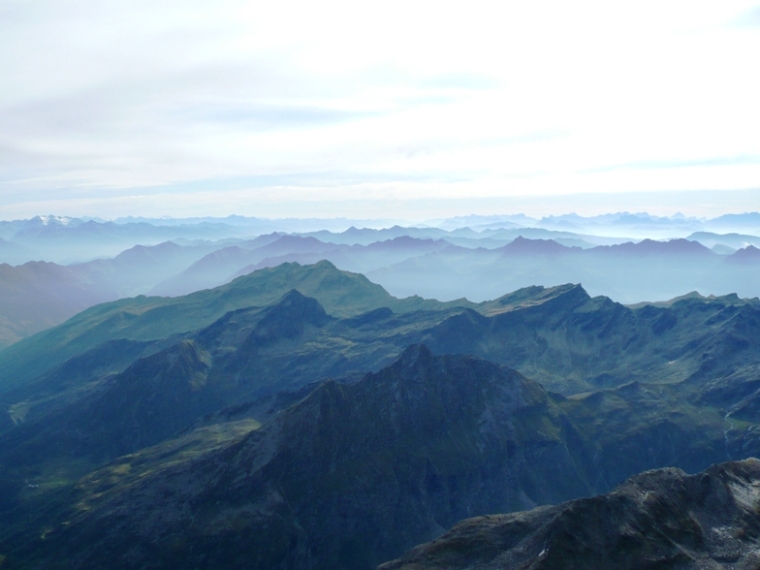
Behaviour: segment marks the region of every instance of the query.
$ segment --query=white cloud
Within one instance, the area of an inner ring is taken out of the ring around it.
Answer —
[[[389,2],[371,5],[352,2],[128,1],[116,3],[64,0],[5,0],[0,9],[0,207],[33,214],[44,204],[89,204],[87,213],[109,216],[109,207],[177,208],[178,191],[202,211],[209,192],[216,204],[239,204],[240,192],[250,201],[259,197],[273,210],[287,209],[291,195],[331,204],[359,195],[369,200],[397,196],[421,200],[443,196],[512,196],[671,190],[734,189],[760,186],[760,115],[755,108],[760,92],[753,73],[760,47],[760,27],[735,23],[751,21],[757,9],[749,2],[567,2],[503,3]]]

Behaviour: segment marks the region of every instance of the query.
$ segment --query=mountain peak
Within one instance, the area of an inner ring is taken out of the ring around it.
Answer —
[[[511,242],[500,249],[507,254],[527,254],[532,255],[549,254],[553,254],[580,250],[580,248],[574,247],[566,247],[551,239],[530,239],[522,236],[518,236]]]
[[[563,297],[569,300],[574,298],[576,302],[584,303],[591,298],[581,285],[569,283],[552,287],[532,286],[523,288],[493,300],[481,303],[477,308],[478,312],[487,316],[492,316],[502,313],[543,304],[558,298]]]
[[[599,246],[588,251],[607,251],[618,254],[624,253],[636,255],[669,255],[690,256],[694,255],[699,256],[715,256],[716,254],[699,242],[680,238],[682,239],[673,239],[666,241],[660,241],[649,239],[645,239],[637,243],[630,242],[609,246]]]
[[[291,289],[282,296],[280,301],[276,304],[279,306],[293,306],[306,303],[308,300],[315,301],[307,297],[298,291],[296,288]]]
[[[256,336],[269,338],[274,336],[293,337],[302,332],[305,325],[321,327],[332,319],[325,311],[323,307],[316,299],[305,296],[296,289],[292,289],[284,294],[278,302],[267,309],[266,314],[259,323],[256,329]]]
[[[430,349],[424,344],[414,344],[405,349],[393,366],[400,372],[408,374],[410,373],[414,375],[421,372],[429,371],[435,362],[436,358]]]
[[[760,262],[760,249],[752,245],[747,245],[746,247],[738,250],[726,258],[726,261],[732,263],[745,264],[756,263]]]

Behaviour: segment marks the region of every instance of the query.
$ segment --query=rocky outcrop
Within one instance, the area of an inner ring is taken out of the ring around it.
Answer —
[[[702,570],[715,569],[749,570],[760,568],[760,460],[748,460],[717,465],[701,473],[690,476],[679,470],[670,468],[646,472],[631,478],[609,494],[513,514],[481,517],[463,521],[437,540],[417,547],[402,558],[382,565],[378,570],[406,570],[447,569],[492,570],[507,568],[514,570],[551,570],[565,568],[596,570],[661,569],[670,568]]]

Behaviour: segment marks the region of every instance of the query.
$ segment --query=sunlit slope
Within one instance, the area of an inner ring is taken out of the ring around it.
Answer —
[[[80,313],[63,324],[19,342],[0,352],[0,394],[32,379],[67,359],[112,339],[153,340],[201,329],[231,310],[273,303],[292,288],[319,301],[330,315],[341,316],[355,315],[378,307],[388,307],[397,312],[471,304],[463,300],[446,304],[414,297],[398,299],[388,294],[382,287],[371,282],[362,275],[340,271],[329,262],[323,261],[311,266],[287,263],[274,268],[257,271],[218,288],[201,291],[179,298],[147,297],[142,296],[99,305]]]

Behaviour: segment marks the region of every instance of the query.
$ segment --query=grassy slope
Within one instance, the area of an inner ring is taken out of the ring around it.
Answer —
[[[23,340],[0,352],[0,394],[24,384],[69,358],[90,349],[107,340],[120,339],[147,341],[196,330],[209,325],[229,311],[246,307],[272,304],[292,288],[317,299],[331,315],[350,316],[381,307],[388,307],[397,312],[448,307],[460,305],[473,306],[467,301],[444,303],[415,297],[400,299],[391,296],[380,286],[372,283],[362,275],[339,271],[329,262],[324,261],[311,266],[301,266],[295,263],[284,264],[274,268],[257,271],[218,288],[201,291],[182,297],[171,298],[142,296],[99,305],[86,310],[58,326]]]

